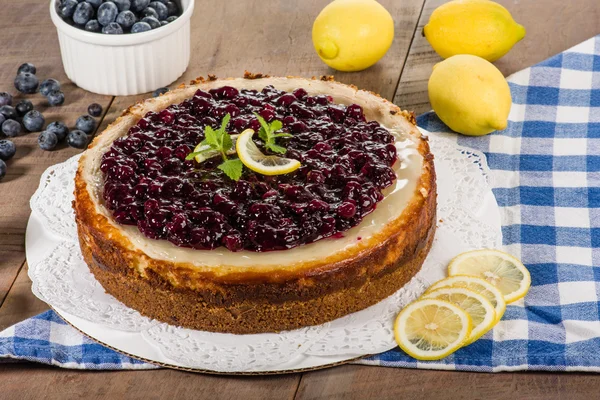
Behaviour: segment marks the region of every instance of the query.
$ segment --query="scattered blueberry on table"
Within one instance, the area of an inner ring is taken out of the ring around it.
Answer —
[[[17,90],[22,93],[27,94],[32,94],[37,92],[39,85],[39,81],[35,74],[28,72],[20,72],[16,77],[14,81],[14,85]]]
[[[43,96],[48,96],[51,91],[60,90],[61,88],[60,84],[56,79],[50,78],[45,80],[41,83],[39,90],[40,92]]]
[[[21,125],[18,121],[11,119],[5,121],[2,125],[2,132],[8,137],[15,137],[19,135],[22,131],[22,129]]]
[[[16,120],[18,116],[17,112],[16,112],[15,108],[9,105],[5,105],[0,107],[0,113],[4,116],[6,120]]]
[[[25,99],[20,101],[14,107],[19,117],[22,117],[34,108],[32,102],[28,100]]]
[[[12,141],[8,140],[0,140],[0,159],[5,161],[11,159],[14,155],[16,152],[16,147],[14,143]]]
[[[89,135],[94,133],[94,131],[96,127],[96,122],[94,118],[92,116],[88,115],[81,115],[76,121],[76,129],[80,130]]]
[[[80,149],[85,149],[88,144],[89,139],[85,132],[78,130],[72,130],[67,136],[67,142],[69,146]]]
[[[23,63],[18,69],[17,71],[17,75],[23,73],[30,73],[35,75],[37,71],[35,66],[33,64],[29,63]]]
[[[0,92],[0,107],[7,105],[11,105],[12,103],[12,95],[6,92]]]
[[[64,123],[59,121],[57,121],[50,123],[46,128],[46,130],[54,133],[60,142],[64,140],[67,136],[69,132],[68,128]]]
[[[94,117],[100,117],[102,113],[102,109],[103,110],[101,105],[97,103],[93,103],[88,106],[88,114]]]
[[[41,132],[41,133],[38,138],[38,143],[39,147],[43,150],[47,150],[48,151],[54,149],[58,143],[58,139],[55,133],[46,130],[46,131]]]
[[[44,116],[40,112],[36,110],[32,110],[25,114],[22,120],[24,128],[30,132],[37,132],[43,129],[45,124],[45,120]]]
[[[64,93],[59,90],[54,90],[49,93],[47,97],[48,103],[52,106],[59,106],[63,104],[65,100],[65,98]]]
[[[153,97],[157,97],[163,94],[168,92],[170,88],[164,87],[156,89],[153,93]]]
[[[56,0],[56,10],[58,14],[65,22],[76,27],[90,32],[108,34],[117,34],[138,33],[158,28],[172,22],[181,15],[181,8],[176,1],[161,0],[157,1],[143,0]],[[30,72],[27,68],[22,72]]]

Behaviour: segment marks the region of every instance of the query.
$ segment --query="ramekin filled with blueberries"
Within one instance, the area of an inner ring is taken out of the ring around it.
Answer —
[[[190,20],[194,7],[194,0],[51,0],[50,9],[51,18],[57,29],[64,69],[69,79],[82,88],[95,93],[107,95],[131,95],[149,92],[168,85],[180,77],[187,68],[190,57]]]

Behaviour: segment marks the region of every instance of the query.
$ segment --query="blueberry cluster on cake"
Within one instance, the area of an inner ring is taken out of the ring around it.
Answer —
[[[244,333],[274,332],[324,323],[375,304],[404,286],[419,270],[429,250],[435,230],[436,192],[433,159],[426,140],[414,126],[414,117],[376,95],[326,78],[316,79],[264,77],[248,75],[244,78],[200,81],[134,105],[97,137],[81,158],[77,174],[74,206],[83,255],[90,269],[109,294],[148,317],[189,328],[219,332]],[[276,127],[277,146],[258,134],[253,136],[251,146],[268,158],[284,157],[298,165],[292,172],[274,175],[244,165],[235,176],[222,167],[226,154],[198,158],[190,157],[221,126],[231,138],[259,132],[265,122]]]

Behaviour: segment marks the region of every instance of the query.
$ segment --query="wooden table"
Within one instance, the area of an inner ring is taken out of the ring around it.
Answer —
[[[259,399],[448,398],[510,398],[545,399],[550,397],[570,399],[594,398],[600,378],[591,374],[506,373],[492,374],[425,371],[348,365],[320,371],[271,377],[231,377],[202,375],[169,370],[113,372],[80,372],[26,363],[0,364],[0,398],[12,399],[37,398],[164,398]],[[314,53],[311,41],[311,23],[328,0],[252,0],[238,1],[198,0],[192,22],[192,59],[186,74],[177,82],[186,82],[197,76],[213,73],[220,77],[241,76],[245,70],[270,74],[307,76],[334,74],[338,80],[380,93],[403,108],[421,113],[429,109],[426,86],[431,67],[440,60],[420,34],[431,13],[444,0],[380,0],[395,19],[395,39],[389,53],[374,67],[359,73],[339,73],[327,68]],[[89,103],[98,102],[107,110],[98,129],[103,128],[127,106],[143,96],[123,97],[99,96],[77,88],[64,76],[56,34],[49,18],[47,0],[8,0],[3,2],[0,14],[0,89],[14,93],[13,82],[17,67],[24,62],[33,62],[38,68],[38,75],[41,79],[52,77],[62,81],[66,96],[65,106],[48,109],[41,95],[31,96],[36,108],[44,112],[47,122],[60,119],[72,126],[78,116],[86,112]],[[8,163],[8,174],[0,186],[0,330],[49,308],[32,295],[23,244],[29,212],[28,200],[38,185],[40,175],[49,165],[64,161],[78,151],[65,147],[49,152],[38,150],[35,133],[15,139],[18,150],[15,158]],[[529,66],[566,49],[600,32],[600,3],[596,0],[500,0],[527,29],[527,37],[496,65],[507,75]]]

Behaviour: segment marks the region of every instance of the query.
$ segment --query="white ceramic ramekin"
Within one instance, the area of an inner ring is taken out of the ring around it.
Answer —
[[[81,88],[99,94],[119,96],[145,93],[168,85],[180,77],[187,68],[190,57],[190,20],[194,7],[194,0],[181,0],[183,14],[174,21],[162,27],[147,32],[132,34],[112,35],[88,32],[70,25],[61,19],[55,8],[55,0],[50,0],[50,16],[57,29],[64,69],[68,78]]]

